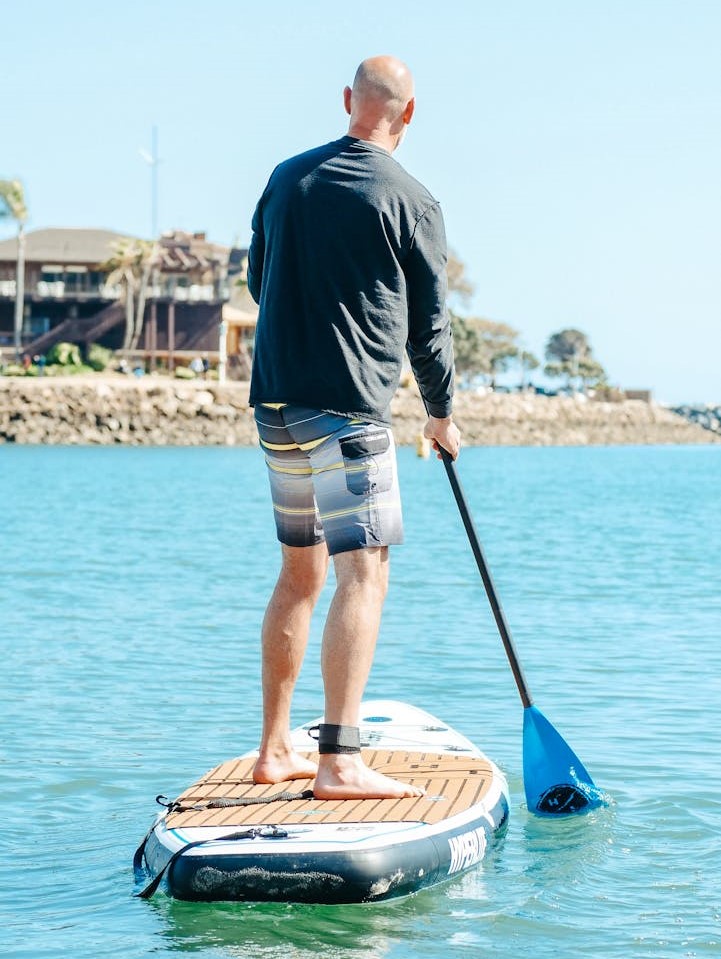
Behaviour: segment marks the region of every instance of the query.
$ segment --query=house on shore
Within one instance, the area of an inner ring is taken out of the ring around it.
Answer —
[[[145,244],[146,251],[152,247],[152,267],[145,278],[145,305],[136,343],[125,355],[148,366],[184,364],[197,355],[206,355],[211,362],[227,354],[229,373],[245,374],[258,312],[243,282],[248,251],[210,243],[204,233],[164,232],[155,244]],[[94,342],[121,353],[126,345],[126,287],[118,269],[122,248],[135,240],[111,230],[72,228],[48,228],[27,232],[25,254],[25,288],[21,352],[33,356],[46,353],[56,342],[76,342],[84,351]],[[0,241],[0,360],[14,359],[13,324],[16,283],[17,238]]]

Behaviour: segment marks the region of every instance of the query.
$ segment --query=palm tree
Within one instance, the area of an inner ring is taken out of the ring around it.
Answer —
[[[156,256],[156,245],[147,241],[130,238],[125,238],[114,244],[114,253],[100,268],[109,271],[105,282],[109,286],[119,285],[126,310],[126,324],[122,350],[136,349],[142,328],[149,275]]]
[[[136,241],[138,249],[138,265],[141,273],[134,329],[131,339],[130,346],[131,351],[137,349],[143,328],[145,309],[149,282],[151,277],[160,262],[160,248],[158,242]]]
[[[27,218],[27,211],[22,184],[19,180],[0,180],[0,215],[12,218],[17,223],[17,255],[16,278],[16,292],[14,322],[14,340],[16,359],[19,359],[21,350],[24,306],[25,248],[25,240],[24,225]]]
[[[134,248],[134,241],[130,239],[123,239],[114,244],[114,253],[100,268],[109,271],[105,281],[106,286],[119,286],[121,290],[121,299],[125,302],[126,314],[126,323],[123,344],[123,349],[128,349],[134,329],[135,287],[136,283],[135,266],[136,254]]]

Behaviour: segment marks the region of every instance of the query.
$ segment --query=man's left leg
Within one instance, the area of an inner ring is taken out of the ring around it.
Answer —
[[[293,751],[290,738],[290,721],[292,694],[300,672],[307,643],[312,612],[326,579],[328,564],[328,552],[324,542],[313,546],[303,547],[282,546],[283,563],[276,587],[267,608],[262,630],[263,729],[258,759],[253,770],[254,781],[260,783],[275,783],[297,778],[312,778],[316,773],[316,764]]]

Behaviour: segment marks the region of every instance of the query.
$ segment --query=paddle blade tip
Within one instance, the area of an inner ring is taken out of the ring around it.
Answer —
[[[534,798],[527,796],[529,810],[541,815],[563,816],[586,812],[610,804],[610,797],[591,782],[587,783],[577,781],[573,783],[560,783],[545,789],[541,795]]]
[[[547,719],[533,704],[524,709],[524,731],[523,752],[524,778],[526,798],[529,811],[542,815],[562,816],[586,812],[612,803],[611,797],[596,786],[583,764],[568,744]]]

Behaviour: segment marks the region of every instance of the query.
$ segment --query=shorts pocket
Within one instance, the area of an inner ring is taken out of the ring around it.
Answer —
[[[362,495],[386,492],[391,488],[393,480],[392,455],[390,448],[390,439],[388,433],[382,430],[376,432],[342,438],[339,443],[344,463],[347,489],[353,494]]]

